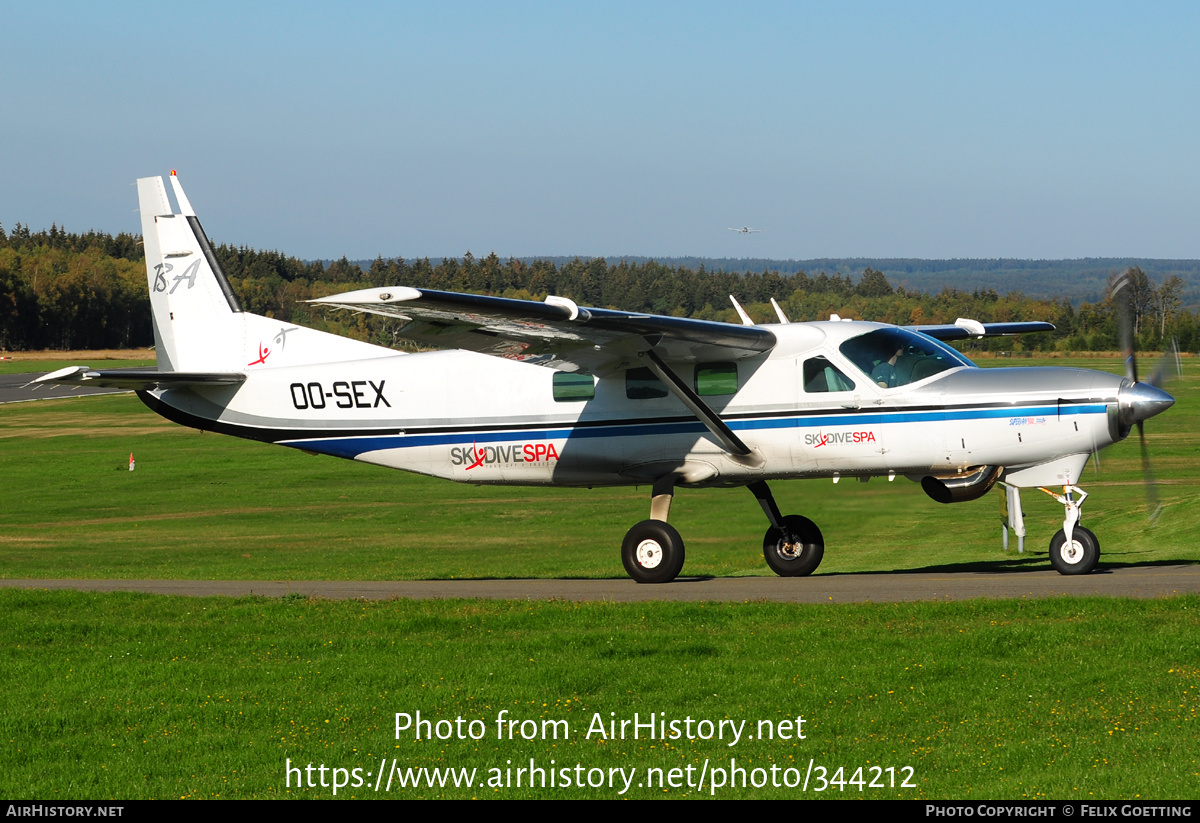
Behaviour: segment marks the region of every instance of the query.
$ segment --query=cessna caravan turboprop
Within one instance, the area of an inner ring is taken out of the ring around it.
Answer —
[[[806,516],[780,513],[768,484],[787,478],[905,477],[918,481],[929,496],[943,503],[979,498],[999,482],[1010,489],[1059,486],[1066,518],[1051,544],[1051,564],[1063,574],[1086,574],[1098,563],[1099,541],[1079,520],[1085,493],[1077,485],[1088,457],[1173,404],[1173,397],[1151,384],[1095,371],[1065,368],[978,368],[944,341],[1051,330],[1048,323],[981,323],[963,318],[953,325],[903,327],[858,321],[789,322],[776,305],[780,323],[765,325],[742,325],[586,307],[556,295],[539,302],[404,287],[371,288],[314,300],[317,305],[403,318],[403,335],[439,350],[408,354],[244,312],[174,172],[174,210],[161,177],[139,179],[138,189],[158,365],[151,371],[66,368],[39,379],[131,387],[154,412],[187,426],[479,485],[651,486],[650,518],[630,527],[620,551],[627,574],[640,583],[671,582],[684,565],[684,541],[667,520],[675,489],[714,486],[747,487],[770,523],[763,542],[767,565],[779,576],[809,575],[825,553],[821,530]]]

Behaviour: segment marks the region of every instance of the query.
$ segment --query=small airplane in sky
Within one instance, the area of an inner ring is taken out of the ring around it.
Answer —
[[[317,305],[406,319],[402,335],[440,350],[408,354],[243,312],[174,171],[169,178],[179,210],[173,209],[161,176],[137,180],[157,357],[156,370],[97,370],[75,365],[38,379],[132,388],[151,409],[182,425],[469,483],[560,486],[650,486],[650,518],[630,527],[620,548],[624,569],[639,583],[673,581],[684,565],[684,541],[667,517],[677,487],[747,487],[770,523],[762,543],[766,564],[779,576],[809,575],[818,567],[825,549],[821,529],[806,516],[781,514],[768,484],[788,478],[910,478],[939,503],[978,499],[999,484],[1008,493],[1008,525],[1024,536],[1019,489],[1058,485],[1066,517],[1050,546],[1050,563],[1062,574],[1087,574],[1099,560],[1099,540],[1079,522],[1086,493],[1077,485],[1088,457],[1174,404],[1171,395],[1136,378],[1071,368],[979,368],[943,341],[1051,330],[1047,322],[900,326],[858,321],[789,322],[777,303],[778,324],[755,325],[736,302],[742,325],[580,306],[564,296],[537,302],[397,286],[365,289],[310,301]]]
[[[739,228],[733,227],[728,227],[728,231],[729,230],[744,234],[757,233],[763,232],[763,230],[752,228],[745,226]]]

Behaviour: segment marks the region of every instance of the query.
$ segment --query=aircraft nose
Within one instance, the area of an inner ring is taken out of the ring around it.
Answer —
[[[1121,424],[1126,427],[1130,427],[1163,412],[1172,406],[1176,400],[1170,394],[1150,384],[1138,382],[1136,383],[1123,385],[1118,396]]]

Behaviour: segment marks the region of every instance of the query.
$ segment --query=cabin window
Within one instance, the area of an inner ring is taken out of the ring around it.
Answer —
[[[908,385],[948,370],[961,367],[973,367],[972,363],[950,347],[930,337],[900,328],[885,328],[876,330],[848,340],[841,344],[840,351],[875,384],[882,388],[890,388]]]
[[[738,378],[736,364],[728,361],[728,363],[705,363],[697,364],[694,371],[694,388],[698,395],[702,396],[725,395],[731,395],[736,393],[738,389]]]
[[[650,399],[666,397],[668,392],[666,387],[650,369],[642,367],[626,370],[626,394],[629,399]]]
[[[803,383],[805,392],[812,393],[850,391],[855,389],[854,383],[825,357],[819,356],[805,360],[803,367]]]
[[[595,382],[592,375],[583,373],[555,371],[553,375],[553,399],[558,402],[583,402],[595,398]]]

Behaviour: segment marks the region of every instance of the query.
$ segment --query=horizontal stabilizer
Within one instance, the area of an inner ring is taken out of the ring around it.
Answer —
[[[179,388],[189,386],[207,386],[238,385],[245,381],[247,375],[240,373],[164,372],[155,370],[133,369],[94,370],[85,366],[70,366],[37,378],[35,382],[53,382],[150,391],[156,389]]]

